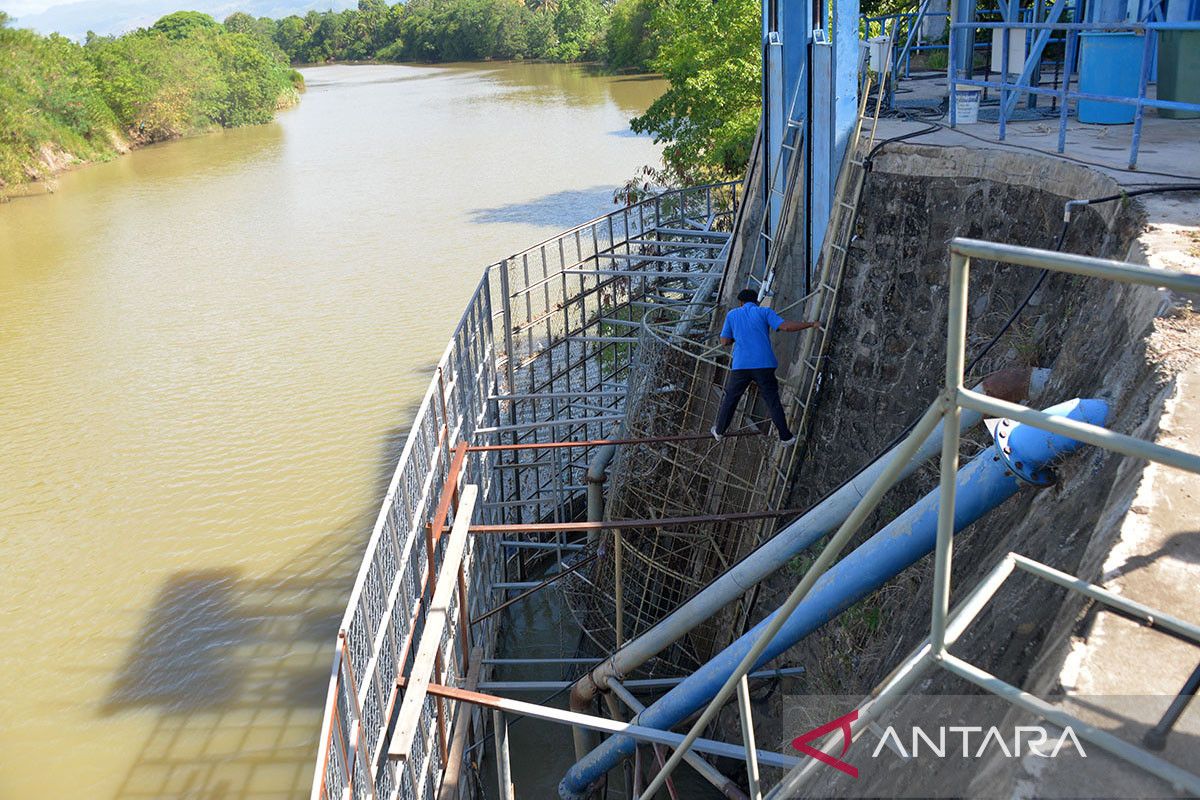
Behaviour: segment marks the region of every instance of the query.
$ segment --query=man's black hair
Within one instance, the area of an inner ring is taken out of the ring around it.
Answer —
[[[751,302],[758,303],[759,299],[758,292],[748,288],[741,290],[737,296],[738,302]]]

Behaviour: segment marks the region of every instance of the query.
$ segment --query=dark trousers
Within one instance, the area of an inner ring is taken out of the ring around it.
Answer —
[[[773,367],[756,369],[735,369],[730,371],[715,427],[719,434],[723,434],[729,425],[741,396],[752,382],[758,386],[760,395],[767,406],[781,439],[786,440],[792,437],[786,421],[786,416],[779,397],[778,384]]]

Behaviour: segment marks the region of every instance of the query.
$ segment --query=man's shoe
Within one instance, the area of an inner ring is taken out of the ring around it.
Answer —
[[[710,432],[714,439],[719,442],[723,440],[723,435],[718,432],[715,425],[710,428]]]
[[[797,437],[794,435],[789,438],[785,440],[780,440],[780,445],[783,447],[789,447],[794,445],[797,441]]]

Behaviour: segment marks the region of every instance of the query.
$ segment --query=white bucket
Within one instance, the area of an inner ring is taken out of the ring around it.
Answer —
[[[867,39],[867,43],[869,51],[869,60],[868,65],[870,70],[880,75],[890,72],[890,61],[888,48],[889,36],[878,36]]]
[[[977,124],[981,97],[981,90],[976,89],[972,90],[956,90],[955,123],[959,125],[964,124]]]

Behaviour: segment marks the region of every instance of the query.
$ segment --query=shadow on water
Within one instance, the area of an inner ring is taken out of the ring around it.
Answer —
[[[586,189],[565,190],[545,195],[533,200],[484,209],[475,209],[469,212],[471,224],[522,224],[548,226],[565,229],[613,209],[612,198],[614,187],[594,186]]]
[[[385,432],[372,504],[356,519],[313,542],[292,559],[262,577],[245,577],[237,568],[179,571],[164,583],[111,686],[100,713],[110,715],[156,709],[158,713],[141,752],[118,787],[117,799],[182,798],[189,800],[283,800],[307,795],[311,786],[322,710],[331,667],[334,640],[364,547],[409,429],[400,425]],[[400,419],[409,419],[419,407],[414,403],[402,409]]]
[[[627,127],[627,128],[609,131],[608,135],[620,138],[652,138],[650,134],[638,133]]]
[[[331,663],[332,643],[360,555],[362,523],[357,522],[322,539],[266,577],[251,580],[230,569],[181,572],[166,581],[102,708],[107,715],[154,707],[160,710],[142,751],[117,790],[118,798],[185,798],[261,800],[302,796],[311,784],[319,719]]]

